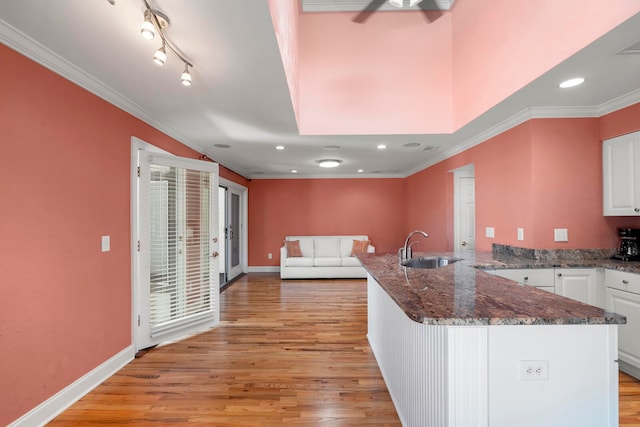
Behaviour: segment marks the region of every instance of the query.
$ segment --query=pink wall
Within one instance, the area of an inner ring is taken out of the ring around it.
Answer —
[[[451,14],[453,22],[453,81],[454,129],[458,129],[613,28],[640,11],[640,2],[627,1],[605,2],[598,0],[538,0],[534,1],[487,0],[483,1],[459,1],[455,3]]]
[[[429,242],[419,247],[428,250],[453,250],[453,175],[450,171],[470,163],[475,165],[476,187],[476,246],[479,251],[490,251],[493,243],[532,248],[613,248],[617,246],[616,228],[621,226],[640,227],[640,217],[603,217],[602,212],[602,139],[640,129],[640,108],[635,105],[599,119],[535,119],[514,128],[462,153],[415,174],[406,180],[406,193],[407,231],[414,228],[423,229],[430,233]],[[553,242],[553,228],[569,228],[569,242]],[[495,238],[484,237],[486,226],[495,227]],[[516,231],[520,227],[525,229],[525,241],[518,241]]]
[[[298,125],[301,134],[391,134],[446,133],[452,130],[451,18],[447,12],[430,24],[421,13],[405,12],[377,12],[363,24],[353,23],[356,12],[346,13],[304,13],[300,15],[298,36],[299,50],[299,97]]]
[[[427,231],[431,236],[415,246],[416,250],[446,251],[453,250],[453,170],[474,163],[476,180],[476,244],[479,251],[490,251],[493,243],[540,249],[563,248],[613,248],[617,246],[616,228],[621,226],[640,227],[640,217],[603,217],[602,212],[602,139],[640,130],[640,103],[597,119],[536,119],[526,122],[466,151],[402,180],[254,180],[250,185],[249,237],[251,242],[249,265],[278,265],[278,251],[284,236],[295,234],[341,234],[368,233],[379,252],[395,252],[409,231],[419,229]],[[553,228],[569,228],[569,242],[553,242]],[[495,227],[495,238],[486,238],[484,231],[486,226]],[[525,228],[525,240],[517,241],[517,228]],[[274,260],[266,259],[269,252],[274,254]]]
[[[274,180],[253,180],[249,187],[249,265],[254,266],[280,265],[279,250],[286,235],[326,235],[367,234],[378,252],[396,251],[400,247],[404,228],[403,219],[404,190],[403,179],[305,179],[287,180],[278,179]],[[268,260],[267,253],[273,253],[273,260]]]
[[[2,85],[0,100],[0,197],[2,201],[0,291],[0,425],[5,425],[32,409],[131,344],[130,185],[130,139],[133,135],[181,156],[197,158],[198,154],[128,114],[0,44],[0,81]],[[100,252],[101,235],[111,235],[111,252]],[[222,171],[227,178],[245,184],[229,171]]]

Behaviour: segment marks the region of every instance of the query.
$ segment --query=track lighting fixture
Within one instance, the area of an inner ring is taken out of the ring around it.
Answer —
[[[184,63],[184,70],[181,76],[181,81],[184,86],[190,86],[192,83],[192,77],[189,71],[189,67],[193,67],[193,65],[185,56],[168,38],[165,31],[169,27],[170,23],[168,16],[157,10],[151,7],[149,0],[141,0],[146,9],[144,13],[144,21],[140,29],[141,36],[146,39],[153,39],[157,31],[162,41],[162,45],[155,53],[152,60],[159,65],[164,65],[167,59],[167,49],[177,57],[181,61]]]

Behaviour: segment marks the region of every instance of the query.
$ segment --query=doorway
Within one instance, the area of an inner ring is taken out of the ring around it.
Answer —
[[[246,193],[247,189],[239,185],[221,178],[220,181],[218,201],[220,205],[219,214],[219,234],[222,240],[221,251],[222,255],[219,260],[220,278],[220,287],[223,287],[241,274],[246,271]]]
[[[453,171],[454,175],[454,251],[458,252],[475,251],[475,176],[474,165],[471,164]]]

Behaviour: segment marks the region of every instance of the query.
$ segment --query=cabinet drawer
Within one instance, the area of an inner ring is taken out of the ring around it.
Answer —
[[[640,294],[640,274],[637,274],[607,269],[605,272],[605,286],[637,294]]]
[[[554,269],[551,268],[547,269],[496,269],[494,273],[498,276],[513,280],[519,283],[537,287],[554,287],[555,280]]]

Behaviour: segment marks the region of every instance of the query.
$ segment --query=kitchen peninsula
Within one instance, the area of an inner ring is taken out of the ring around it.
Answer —
[[[359,257],[368,274],[368,338],[400,418],[404,426],[534,427],[551,426],[601,427],[618,425],[618,408],[617,325],[625,322],[625,318],[592,306],[486,273],[474,267],[473,255],[465,255],[466,259],[435,269],[408,268],[401,266],[394,254],[363,254]]]

